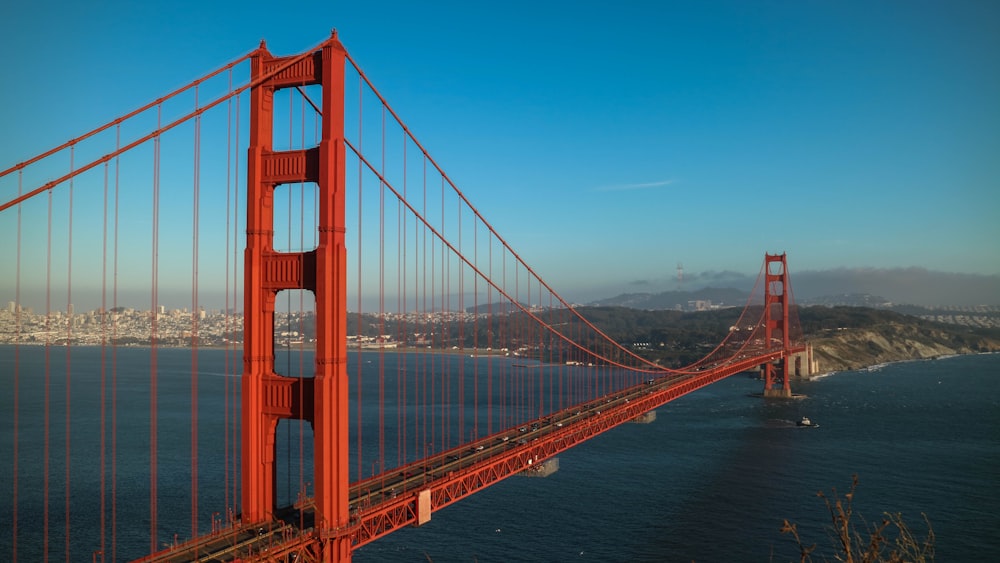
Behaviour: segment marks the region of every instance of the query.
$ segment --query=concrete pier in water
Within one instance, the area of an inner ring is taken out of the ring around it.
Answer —
[[[540,462],[532,464],[529,468],[524,470],[519,473],[520,476],[529,477],[547,477],[559,470],[559,458],[550,458],[550,459]]]

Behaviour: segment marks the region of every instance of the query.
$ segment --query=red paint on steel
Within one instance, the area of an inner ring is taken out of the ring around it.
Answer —
[[[782,352],[781,393],[790,396],[790,366],[791,346],[789,330],[789,289],[786,254],[777,255],[765,254],[765,293],[763,323],[764,329],[765,347],[770,350],[775,344],[774,340],[780,340]],[[764,366],[764,394],[771,393],[778,382],[774,364],[768,361]]]
[[[263,45],[252,57],[251,124],[247,187],[247,246],[245,256],[244,329],[244,370],[242,382],[242,439],[243,523],[271,520],[275,512],[275,431],[280,418],[306,419],[312,423],[314,435],[314,500],[316,513],[315,546],[324,561],[350,561],[350,544],[342,532],[348,521],[348,392],[346,364],[346,269],[345,220],[344,73],[346,53],[335,34],[309,56],[273,58]],[[296,379],[277,375],[274,364],[273,327],[275,294],[282,289],[306,289],[314,291],[316,302],[315,377]],[[276,185],[295,182],[316,182],[319,196],[318,243],[314,251],[294,253],[276,253],[273,248],[273,198]],[[272,150],[274,92],[279,89],[315,84],[322,85],[322,120],[320,145],[313,149],[279,152]]]

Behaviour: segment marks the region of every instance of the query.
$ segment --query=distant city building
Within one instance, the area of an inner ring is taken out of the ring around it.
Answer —
[[[713,309],[711,300],[688,300],[688,310],[699,311],[705,311]]]

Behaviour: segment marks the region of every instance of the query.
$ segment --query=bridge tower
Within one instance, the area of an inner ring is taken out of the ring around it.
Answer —
[[[765,397],[791,397],[790,382],[790,356],[789,313],[790,299],[786,255],[783,253],[779,255],[765,254],[764,339],[769,349],[779,342],[784,352],[781,359],[780,372],[781,387],[776,387],[778,376],[775,372],[777,367],[770,361],[763,366],[765,383],[763,393]]]
[[[350,541],[347,535],[349,491],[348,454],[348,385],[346,363],[346,304],[344,79],[346,52],[334,33],[315,53],[285,58],[271,56],[263,42],[252,58],[252,79],[247,188],[247,243],[245,254],[244,341],[244,371],[242,377],[242,518],[244,525],[273,519],[276,501],[275,474],[275,434],[279,419],[301,419],[311,422],[314,439],[315,556],[324,561],[345,562],[351,559]],[[274,358],[274,311],[278,291],[303,288],[315,293],[316,335],[314,378],[291,378],[276,373]],[[304,252],[276,252],[273,247],[273,202],[276,185],[303,182],[316,183],[318,196],[318,248]],[[306,150],[273,151],[274,92],[280,89],[319,84],[322,88],[320,145]]]

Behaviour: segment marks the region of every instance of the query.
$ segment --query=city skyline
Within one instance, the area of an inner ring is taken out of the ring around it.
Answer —
[[[873,271],[904,276],[913,268],[991,278],[1000,275],[1000,221],[996,221],[1000,132],[1000,8],[980,2],[937,4],[847,2],[835,6],[723,2],[707,5],[632,2],[611,9],[599,3],[551,4],[505,3],[502,9],[446,1],[432,5],[313,3],[283,13],[264,3],[65,4],[53,16],[48,2],[3,7],[10,29],[0,43],[14,58],[0,108],[2,169],[113,119],[253,49],[262,38],[275,55],[293,54],[315,45],[336,28],[346,48],[460,189],[544,280],[570,301],[582,302],[626,292],[671,290],[678,261],[688,276],[726,272],[753,277],[765,252],[788,252],[793,279],[798,272]],[[122,294],[149,289],[145,280],[132,289],[123,277]]]

